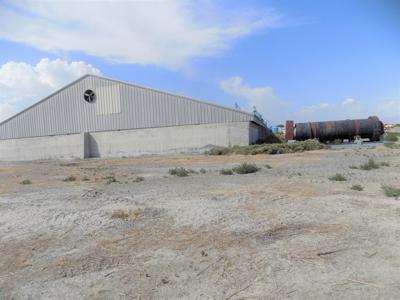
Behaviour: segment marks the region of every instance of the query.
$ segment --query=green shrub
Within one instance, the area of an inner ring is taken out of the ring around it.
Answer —
[[[66,182],[72,182],[76,180],[76,177],[74,176],[68,176],[64,178],[63,181]]]
[[[334,181],[345,181],[347,180],[346,177],[345,177],[341,174],[338,173],[333,176],[329,177],[329,180]]]
[[[265,144],[261,144],[245,146],[221,147],[216,147],[209,150],[204,153],[210,155],[219,155],[236,154],[245,155],[268,154],[280,154],[300,152],[322,149],[328,148],[327,146],[321,143],[316,140],[308,140],[304,141],[297,141],[293,143],[285,143]]]
[[[363,191],[363,187],[361,185],[357,184],[355,185],[354,185],[350,188],[353,190],[359,191]]]
[[[354,165],[352,165],[348,167],[351,169],[358,169],[360,168]]]
[[[201,175],[202,174],[203,174],[207,173],[206,169],[202,168],[200,170]]]
[[[399,138],[400,133],[391,132],[387,132],[385,135],[384,140],[388,142],[397,142],[398,140],[398,136]]]
[[[366,163],[362,165],[361,164],[359,168],[363,170],[368,170],[377,169],[379,168],[379,164],[378,164],[371,158],[370,158],[367,163]]]
[[[82,181],[89,181],[90,179],[86,176],[85,175],[82,179]]]
[[[382,188],[384,192],[387,197],[394,197],[396,198],[400,196],[400,189],[389,185],[383,185]]]
[[[221,175],[233,175],[233,173],[232,169],[221,169],[220,172]]]
[[[176,167],[178,168],[171,169],[169,170],[169,174],[172,175],[179,177],[185,177],[189,176],[189,171],[182,167]]]
[[[26,179],[21,182],[19,183],[23,185],[28,185],[33,183],[28,179]]]
[[[381,162],[380,165],[383,166],[389,167],[391,165],[389,163],[385,162]]]
[[[259,169],[256,165],[251,163],[246,163],[246,162],[232,169],[235,173],[240,174],[245,174],[254,173],[258,171],[259,171]]]
[[[267,164],[266,163],[265,168],[270,169],[272,169],[271,165]]]

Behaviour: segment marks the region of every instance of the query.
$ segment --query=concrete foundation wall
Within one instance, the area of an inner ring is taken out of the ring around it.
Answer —
[[[131,130],[98,132],[79,134],[4,140],[0,140],[0,160],[15,161],[46,159],[67,159],[96,157],[107,158],[129,156],[135,156],[147,154],[159,154],[201,151],[208,147],[217,146],[247,145],[259,139],[261,127],[250,122],[234,122],[230,123],[204,124]]]
[[[74,135],[50,136],[46,137],[26,138],[20,139],[0,140],[0,160],[7,161],[23,161],[28,160],[51,159],[63,159],[84,158],[84,134],[72,134]]]
[[[249,122],[236,122],[232,123],[208,124],[192,125],[145,129],[89,133],[87,142],[88,146],[86,150],[87,157],[111,157],[134,156],[146,154],[153,154],[174,153],[194,151],[210,146],[249,145]]]

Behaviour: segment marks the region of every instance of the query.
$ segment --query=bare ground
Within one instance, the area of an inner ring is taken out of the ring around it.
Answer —
[[[384,196],[381,185],[386,183],[400,188],[400,150],[376,147],[312,151],[301,154],[209,157],[202,155],[157,156],[127,159],[62,162],[0,163],[0,299],[6,299],[283,299],[400,299],[400,200]],[[219,175],[219,169],[232,167],[244,161],[256,163],[262,169],[253,175]],[[202,167],[208,171],[182,178],[169,175],[167,170],[179,166],[199,171]],[[366,162],[369,158],[390,164],[370,171],[349,168]],[[328,177],[337,173],[343,174],[348,180],[343,182],[329,181]],[[354,184],[360,184],[365,190],[357,191],[349,189]],[[75,176],[77,181],[63,182],[66,176]],[[20,184],[25,179],[31,180],[32,184]],[[144,181],[136,182],[139,175]],[[108,183],[113,176],[117,181]]]

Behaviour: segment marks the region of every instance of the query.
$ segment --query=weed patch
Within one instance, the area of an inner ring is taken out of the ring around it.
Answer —
[[[341,174],[338,173],[328,178],[329,180],[334,181],[345,181],[347,180],[346,177],[345,177]]]
[[[384,185],[383,184],[382,189],[387,197],[393,197],[398,198],[400,195],[400,189],[389,185]]]
[[[257,172],[261,168],[258,168],[255,164],[247,163],[246,162],[232,169],[233,171],[234,172],[238,174],[248,174]]]
[[[220,172],[221,175],[233,175],[233,173],[232,169],[221,169]]]
[[[391,149],[400,149],[400,144],[397,144],[393,142],[387,142],[383,144],[385,145],[383,146],[385,146]]]
[[[140,176],[137,177],[132,181],[136,183],[138,182],[141,182],[145,180],[144,177]]]
[[[393,132],[389,132],[385,134],[384,139],[385,141],[390,142],[397,142],[399,139],[400,133]]]
[[[357,184],[355,186],[354,184],[351,188],[352,190],[359,191],[363,191],[363,187],[361,185]]]
[[[364,164],[359,167],[362,170],[368,170],[377,169],[379,168],[379,164],[378,164],[371,158],[370,158],[367,163]]]
[[[174,176],[181,177],[185,177],[189,176],[190,171],[185,169],[186,168],[180,167],[176,167],[178,168],[171,169],[169,170],[169,174]]]
[[[221,147],[216,147],[209,150],[204,153],[207,155],[219,155],[238,154],[245,155],[268,154],[280,154],[301,152],[315,150],[324,149],[328,147],[321,143],[316,140],[307,140],[305,141],[297,141],[293,143],[261,144],[245,146]]]
[[[76,181],[76,177],[74,176],[68,176],[64,178],[63,181],[66,182],[71,182]]]
[[[110,175],[105,177],[104,178],[102,178],[106,180],[106,184],[109,184],[117,182],[117,181],[114,175]]]

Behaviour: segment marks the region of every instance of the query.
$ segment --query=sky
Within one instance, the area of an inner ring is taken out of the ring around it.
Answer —
[[[230,107],[237,103],[242,110],[251,111],[256,108],[271,125],[283,124],[288,118],[297,122],[360,118],[376,115],[387,123],[400,123],[400,0],[346,0],[324,1],[314,0],[246,1],[216,0],[182,1],[174,0],[144,1],[62,1],[0,0],[0,122],[85,74],[95,74],[171,92]]]

